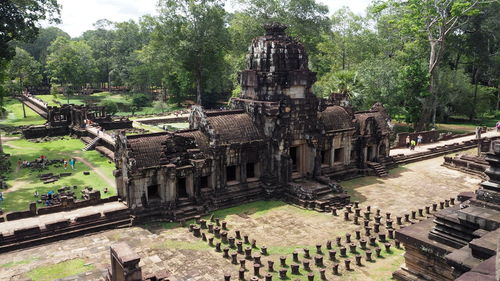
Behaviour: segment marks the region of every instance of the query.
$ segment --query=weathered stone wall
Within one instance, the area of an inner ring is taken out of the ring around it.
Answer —
[[[30,139],[48,137],[64,136],[69,134],[70,130],[67,126],[64,126],[54,127],[46,125],[40,125],[38,126],[31,126],[28,128],[22,131],[23,135],[26,139]]]

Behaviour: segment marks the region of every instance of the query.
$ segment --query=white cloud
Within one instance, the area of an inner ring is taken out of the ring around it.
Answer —
[[[137,20],[142,16],[148,14],[154,15],[157,14],[156,5],[158,0],[61,0],[57,1],[62,5],[61,17],[62,23],[57,26],[74,37],[80,36],[85,31],[93,28],[93,23],[100,19],[106,19],[117,22],[131,20],[129,19]],[[349,7],[352,11],[359,14],[363,14],[371,1],[369,0],[318,0],[329,7],[331,12],[345,6]],[[42,25],[47,27],[47,24]]]
[[[359,14],[365,14],[366,10],[366,9],[371,2],[371,0],[320,0],[318,1],[324,4],[325,4],[329,7],[330,11],[330,13],[341,8],[345,6],[349,7],[352,12]]]
[[[119,22],[132,19],[137,20],[142,16],[148,14],[156,14],[156,8],[157,0],[84,0],[59,0],[58,2],[62,5],[61,18],[62,23],[57,26],[74,37],[80,36],[85,31],[93,28],[93,24],[100,19],[106,19]]]

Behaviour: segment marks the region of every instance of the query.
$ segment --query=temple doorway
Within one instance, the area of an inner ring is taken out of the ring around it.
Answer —
[[[188,198],[187,187],[186,182],[186,178],[184,177],[182,178],[177,178],[177,198]]]

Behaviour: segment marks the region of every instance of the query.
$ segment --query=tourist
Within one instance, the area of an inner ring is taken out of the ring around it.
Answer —
[[[498,133],[500,130],[500,122],[499,120],[496,124],[496,127]]]
[[[106,187],[105,186],[104,191],[105,194],[108,193],[108,188]]]
[[[0,201],[3,201],[4,200],[3,196],[3,192],[0,192]]]
[[[63,166],[65,170],[67,169],[67,165],[68,163],[64,158],[63,161]]]
[[[34,197],[38,197],[39,195],[38,191],[36,190],[34,193]]]
[[[75,164],[75,159],[73,158],[71,158],[69,164],[70,162],[71,169],[74,170],[75,170],[75,166],[74,168]]]
[[[23,162],[22,163],[21,159],[18,159],[17,166],[18,170],[20,168]]]
[[[415,140],[411,140],[410,146],[410,150],[414,150],[416,145],[416,141]]]
[[[410,138],[409,134],[406,138],[406,147],[409,148],[410,148]]]
[[[420,146],[422,142],[423,138],[423,137],[420,133],[417,137],[417,146]]]

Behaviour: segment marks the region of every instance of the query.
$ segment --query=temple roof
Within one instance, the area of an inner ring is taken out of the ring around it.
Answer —
[[[320,113],[320,118],[324,125],[326,131],[341,130],[349,129],[354,128],[353,119],[347,111],[343,107],[339,106],[331,106],[326,108],[323,112]]]
[[[374,119],[379,131],[384,134],[389,133],[390,133],[391,130],[383,113],[378,111],[365,111],[363,112],[357,112],[355,113],[355,117],[359,124],[360,132],[363,135],[365,132],[366,127],[367,123],[367,120]]]
[[[254,124],[250,116],[245,113],[239,113],[235,114],[227,114],[207,117],[207,120],[214,132],[213,132],[219,144],[225,144],[249,142],[257,140],[262,140],[263,138],[262,134]]]
[[[166,133],[160,133],[144,135],[140,135],[140,137],[136,138],[133,136],[128,136],[127,139],[130,150],[129,151],[129,158],[134,158],[136,162],[135,166],[138,168],[142,168],[147,167],[156,166],[160,164],[162,145],[165,141],[171,137],[170,133],[164,132]]]

